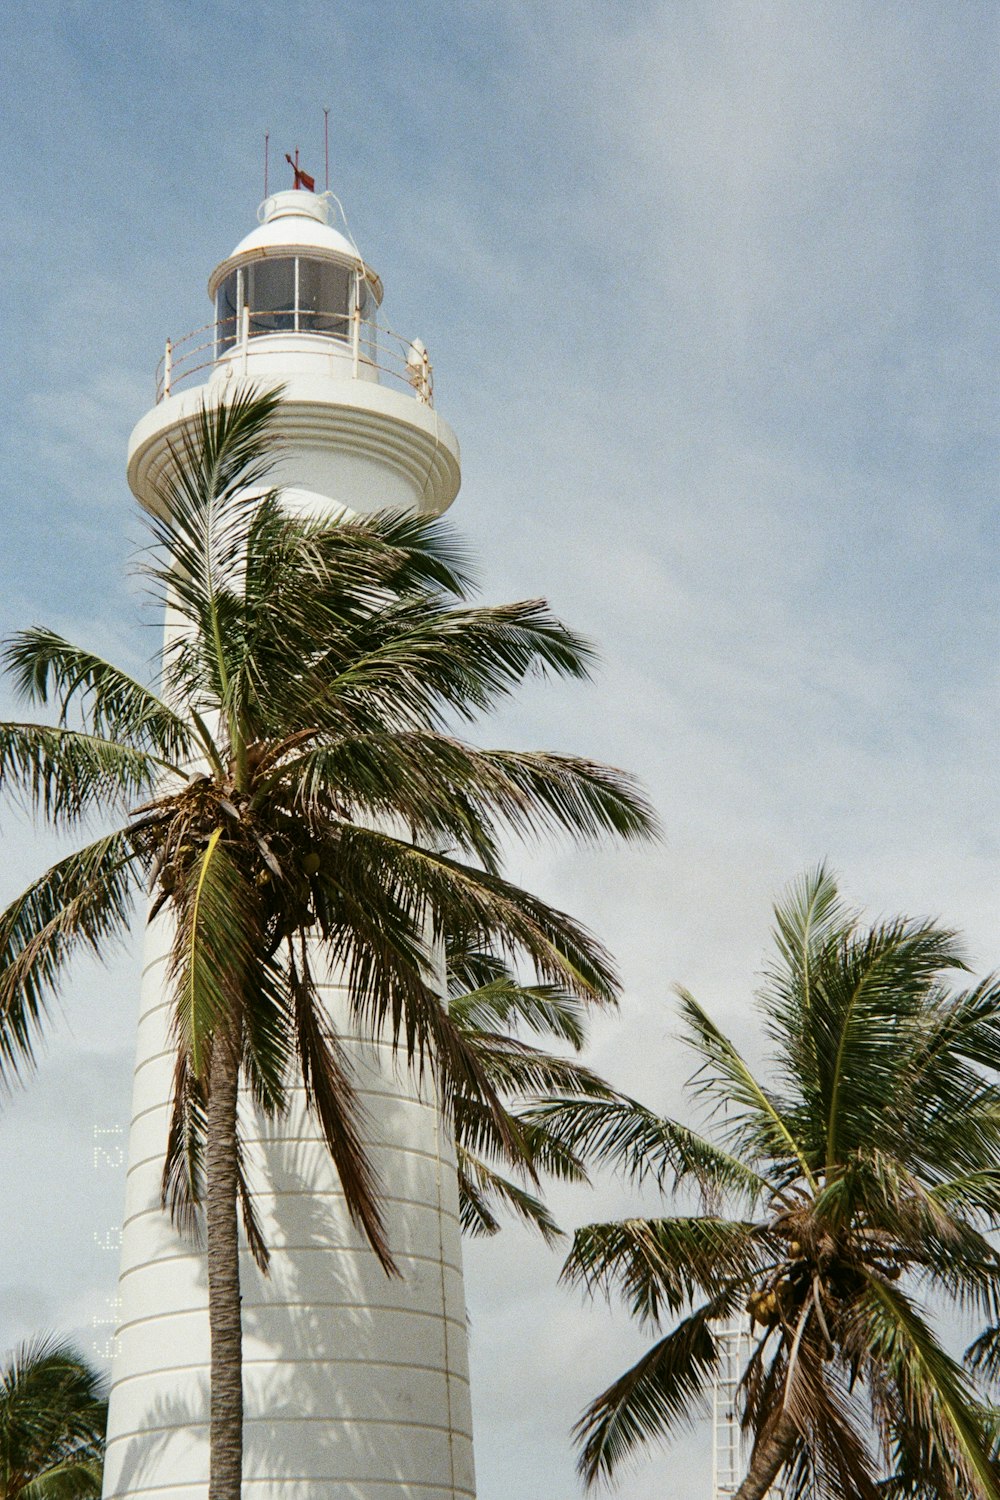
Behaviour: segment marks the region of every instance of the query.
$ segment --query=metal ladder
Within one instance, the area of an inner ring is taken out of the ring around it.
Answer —
[[[736,1408],[737,1390],[753,1346],[752,1326],[748,1317],[739,1315],[714,1325],[712,1330],[719,1352],[719,1359],[714,1376],[712,1405],[713,1449],[712,1476],[712,1500],[729,1500],[736,1494],[745,1475],[748,1451],[740,1426]],[[768,1493],[768,1500],[782,1500],[782,1489],[776,1485]]]

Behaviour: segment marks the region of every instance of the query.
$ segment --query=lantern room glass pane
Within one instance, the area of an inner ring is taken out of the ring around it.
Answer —
[[[374,294],[366,278],[362,276],[358,278],[357,285],[361,318],[360,339],[360,350],[363,358],[377,365],[377,325],[376,320],[378,305]]]
[[[238,270],[233,270],[218,287],[216,294],[216,357],[219,357],[236,342],[239,326]]]
[[[247,282],[246,300],[250,311],[250,335],[291,330],[295,328],[295,257],[283,257],[259,261],[245,268],[244,275]]]
[[[323,261],[299,258],[299,329],[325,333],[344,340],[349,339],[352,289],[355,277],[354,269],[349,266]]]

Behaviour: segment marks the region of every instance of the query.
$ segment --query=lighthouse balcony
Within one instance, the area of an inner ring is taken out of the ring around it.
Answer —
[[[430,363],[422,344],[405,342],[389,330],[356,318],[320,331],[264,323],[265,314],[243,313],[234,336],[217,322],[167,348],[158,374],[156,402],[135,427],[130,443],[128,476],[131,489],[150,510],[159,509],[161,483],[174,462],[183,433],[193,431],[203,407],[224,404],[245,388],[282,390],[281,454],[272,471],[275,483],[312,511],[366,512],[378,509],[408,509],[438,515],[453,502],[460,485],[459,441],[434,406]]]
[[[271,381],[303,375],[384,384],[403,390],[425,405],[433,406],[433,370],[421,340],[409,340],[359,309],[351,314],[322,313],[295,308],[253,309],[246,305],[239,314],[218,319],[176,340],[168,340],[156,372],[156,403],[194,384],[216,385],[233,379]]]

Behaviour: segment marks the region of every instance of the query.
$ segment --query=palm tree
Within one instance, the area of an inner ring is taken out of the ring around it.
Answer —
[[[997,1335],[985,1335],[964,1367],[943,1343],[926,1303],[944,1308],[946,1330],[966,1315],[998,1321],[1000,1257],[987,1236],[1000,1220],[1000,985],[993,978],[955,994],[941,982],[945,971],[965,968],[953,933],[932,924],[899,918],[865,927],[842,901],[833,878],[822,868],[799,881],[776,908],[775,951],[759,999],[772,1052],[767,1082],[762,1080],[689,993],[679,991],[686,1039],[698,1058],[693,1094],[712,1110],[708,1137],[630,1101],[547,1102],[532,1113],[567,1149],[621,1167],[635,1182],[699,1193],[703,1212],[589,1225],[577,1231],[563,1274],[568,1281],[623,1295],[634,1316],[663,1333],[644,1356],[591,1403],[576,1428],[586,1481],[607,1478],[645,1442],[670,1436],[703,1405],[719,1357],[715,1323],[749,1313],[754,1333],[738,1396],[742,1424],[751,1439],[749,1466],[735,1500],[759,1500],[779,1480],[788,1499],[869,1500],[891,1497],[993,1500],[1000,1494],[996,1420],[977,1381],[974,1362],[996,1365]]]
[[[585,677],[591,652],[536,600],[485,609],[464,603],[470,581],[460,549],[439,523],[392,513],[349,522],[291,515],[265,483],[275,456],[279,395],[249,392],[200,413],[160,482],[146,574],[172,625],[159,691],[45,629],[25,630],[7,643],[4,660],[23,699],[55,707],[56,722],[0,725],[0,783],[62,828],[117,814],[119,824],[53,866],[0,916],[0,1076],[25,1068],[67,961],[81,948],[102,955],[123,934],[146,887],[173,919],[170,961],[177,1063],[163,1197],[181,1224],[205,1208],[211,1342],[211,1500],[238,1500],[243,1465],[238,1205],[252,1251],[263,1266],[268,1261],[243,1175],[237,1109],[241,1081],[264,1114],[281,1114],[293,1075],[302,1081],[337,1168],[349,1210],[388,1273],[395,1271],[380,1208],[380,1188],[358,1134],[358,1106],[348,1064],[313,982],[316,962],[345,972],[356,1021],[436,1071],[442,1097],[481,1101],[513,1156],[522,1149],[487,1069],[441,1002],[436,981],[445,933],[533,966],[540,979],[598,1004],[613,999],[617,985],[608,954],[580,925],[500,875],[500,838],[563,831],[577,838],[648,836],[653,816],[628,776],[568,755],[478,750],[446,730],[453,721],[473,721],[533,672]]]
[[[50,1339],[36,1339],[17,1348],[0,1367],[0,1500],[89,1500],[100,1497],[107,1407],[103,1380],[69,1345]]]

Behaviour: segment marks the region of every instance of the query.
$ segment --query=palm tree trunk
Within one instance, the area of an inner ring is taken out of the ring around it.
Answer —
[[[791,1451],[797,1432],[795,1425],[787,1413],[782,1413],[768,1436],[757,1447],[752,1457],[749,1469],[733,1500],[764,1500],[782,1465]]]
[[[237,1113],[239,1058],[237,1044],[217,1035],[212,1051],[209,1098],[207,1107],[206,1194],[207,1250],[211,1355],[210,1384],[210,1475],[208,1500],[241,1500],[243,1418],[241,1309],[238,1224]]]

